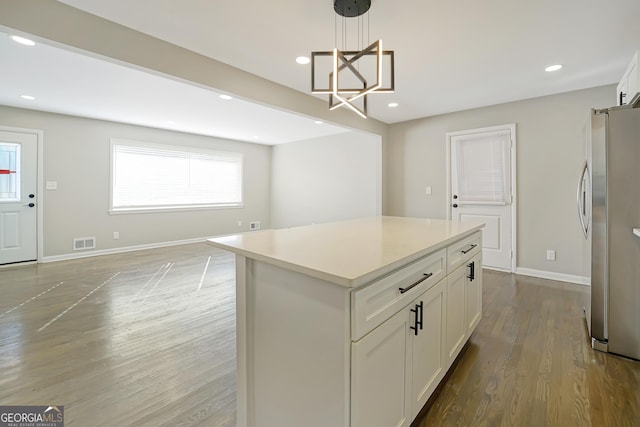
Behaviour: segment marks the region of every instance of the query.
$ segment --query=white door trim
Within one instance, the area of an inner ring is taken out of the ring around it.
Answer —
[[[37,139],[37,168],[36,189],[37,195],[36,199],[37,219],[36,229],[37,239],[37,263],[41,263],[44,257],[43,214],[43,204],[44,196],[43,192],[44,188],[43,173],[44,168],[43,167],[43,131],[34,129],[22,128],[3,126],[0,125],[0,131],[15,132],[35,135]]]
[[[447,220],[451,219],[451,151],[451,141],[453,137],[484,132],[491,132],[505,130],[509,130],[511,137],[511,187],[512,195],[511,212],[512,220],[511,241],[512,251],[510,272],[515,273],[517,268],[517,193],[516,178],[517,174],[516,167],[516,124],[511,124],[501,125],[446,133],[446,191],[447,197],[446,204]]]

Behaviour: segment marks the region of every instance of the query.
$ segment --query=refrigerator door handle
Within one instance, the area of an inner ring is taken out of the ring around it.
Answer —
[[[581,228],[583,232],[585,239],[588,237],[588,222],[584,220],[586,220],[586,205],[587,201],[586,198],[586,194],[584,186],[585,180],[585,176],[588,175],[588,164],[586,160],[578,182],[577,189],[577,200],[578,216],[581,224]]]

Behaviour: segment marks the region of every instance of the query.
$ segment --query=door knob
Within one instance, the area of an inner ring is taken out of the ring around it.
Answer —
[[[453,195],[453,199],[457,199],[459,197],[457,195]]]
[[[453,208],[457,208],[458,206],[459,205],[454,203],[452,206]]]
[[[31,207],[31,208],[35,206],[35,205],[34,203],[30,203],[26,205],[22,205],[24,206]]]
[[[33,194],[29,194],[28,197],[32,199],[36,196]]]

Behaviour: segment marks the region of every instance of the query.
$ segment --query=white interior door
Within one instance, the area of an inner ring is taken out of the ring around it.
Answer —
[[[450,180],[450,218],[456,220],[474,220],[486,223],[483,232],[483,263],[485,267],[515,272],[515,207],[514,203],[515,175],[515,125],[501,126],[448,134],[448,140]]]
[[[24,133],[9,131],[0,131],[0,264],[37,260],[37,211],[36,207],[37,171],[37,149],[38,143],[36,134]]]

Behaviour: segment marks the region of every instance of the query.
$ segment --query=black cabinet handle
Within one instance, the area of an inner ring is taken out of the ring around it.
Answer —
[[[417,304],[415,307],[410,310],[415,315],[414,318],[414,325],[409,327],[414,331],[414,335],[417,336],[418,334],[418,314],[419,308]]]
[[[418,335],[418,331],[423,329],[423,301],[419,301],[421,302],[417,304],[410,310],[414,315],[414,325],[409,327],[414,331],[414,335],[416,336]]]
[[[623,105],[624,99],[626,96],[626,94],[622,92],[620,92],[619,97],[619,105]]]
[[[477,244],[472,244],[468,249],[460,251],[464,254],[466,254],[472,250],[476,247],[477,247]]]
[[[421,278],[407,287],[405,288],[399,288],[400,293],[402,294],[408,291],[427,279],[433,275],[433,273],[424,273],[422,278]]]
[[[471,282],[472,281],[475,279],[475,262],[472,262],[466,266],[470,268],[469,275],[466,277],[469,278]]]

